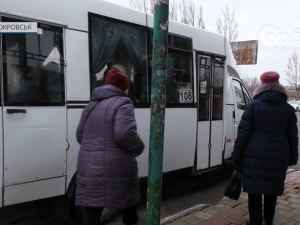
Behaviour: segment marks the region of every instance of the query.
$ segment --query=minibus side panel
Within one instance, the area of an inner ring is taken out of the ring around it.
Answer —
[[[67,152],[67,176],[66,189],[67,189],[71,180],[77,169],[77,160],[78,154],[80,147],[76,139],[76,131],[78,124],[80,120],[81,114],[84,107],[83,105],[82,107],[77,106],[78,108],[67,108],[68,126],[67,130],[69,146]]]
[[[219,165],[223,164],[222,163],[222,152],[223,148],[222,144],[223,140],[223,120],[218,120],[220,121],[213,121],[211,125],[211,144],[212,142],[211,149],[211,154],[210,165],[211,167]]]
[[[232,153],[234,141],[234,128],[233,123],[234,105],[232,104],[226,104],[225,107],[224,122],[225,128],[226,126],[225,131],[224,155],[224,159],[226,159],[230,158]]]
[[[65,183],[65,177],[59,177],[57,178],[49,179],[33,182],[26,183],[15,185],[4,187],[4,194],[3,205],[6,206],[19,203],[27,202],[29,201],[41,199],[49,197],[62,195],[66,192],[64,191]]]
[[[65,43],[66,53],[65,52],[67,61],[66,71],[67,89],[66,87],[67,95],[67,101],[90,101],[90,83],[89,68],[88,33],[76,31],[65,29],[66,45]]]
[[[197,148],[197,170],[201,170],[206,169],[209,167],[209,154],[210,126],[210,122],[208,121],[204,121],[202,122],[197,122],[198,127],[198,131],[197,142],[198,143]]]
[[[148,176],[149,147],[150,131],[150,109],[146,108],[136,108],[135,111],[135,116],[137,125],[137,129],[138,133],[144,142],[145,146],[144,151],[137,159],[139,168],[138,169],[139,177],[143,177]]]

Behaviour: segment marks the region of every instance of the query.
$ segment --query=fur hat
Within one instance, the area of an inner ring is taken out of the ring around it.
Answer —
[[[262,85],[263,85],[267,83],[279,83],[279,77],[280,77],[278,73],[274,71],[269,71],[264,73],[260,76],[261,84]]]
[[[123,91],[127,90],[128,89],[130,85],[130,81],[127,75],[122,71],[118,68],[114,68],[109,70],[108,69],[105,80],[105,84],[109,84],[113,85],[117,87]]]

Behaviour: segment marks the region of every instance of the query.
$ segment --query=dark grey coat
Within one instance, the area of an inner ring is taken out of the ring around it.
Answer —
[[[136,157],[142,153],[144,148],[144,144],[137,133],[137,129],[132,101],[118,88],[112,85],[105,85],[95,89],[92,94],[92,100],[83,111],[76,135],[78,141],[81,145],[78,157],[77,169],[76,198],[76,205],[95,207],[106,207],[118,209],[126,208],[133,205],[137,204],[140,198],[138,171],[138,167]],[[97,104],[92,110],[90,109]]]
[[[260,194],[281,195],[284,190],[284,182],[288,166],[297,164],[298,156],[298,138],[297,119],[294,108],[286,102],[287,96],[284,87],[279,84],[270,83],[261,86],[256,89],[254,93],[254,100],[247,105],[238,128],[238,135],[235,144],[233,155],[235,160],[239,161],[242,167],[244,191],[253,194]]]

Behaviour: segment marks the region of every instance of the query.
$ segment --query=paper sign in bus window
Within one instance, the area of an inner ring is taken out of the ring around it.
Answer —
[[[193,101],[193,93],[192,89],[180,89],[179,92],[179,99],[180,103],[192,103]]]

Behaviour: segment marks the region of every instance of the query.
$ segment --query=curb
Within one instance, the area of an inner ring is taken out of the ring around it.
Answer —
[[[160,225],[164,225],[175,221],[181,218],[189,215],[195,212],[200,211],[203,209],[207,208],[211,206],[210,204],[201,204],[194,206],[190,208],[184,210],[170,216],[164,218],[160,220]]]
[[[298,170],[291,168],[292,169],[288,169],[286,174],[292,173],[293,172],[298,171]]]
[[[195,212],[201,211],[201,210],[212,206],[214,205],[206,204],[201,204],[197,205],[179,212],[170,216],[164,218],[160,220],[160,225],[165,225],[173,222],[191,214]],[[289,181],[291,179],[288,175],[292,174],[294,172],[300,171],[300,170],[295,169],[291,168],[286,171],[287,177],[285,183]],[[225,200],[229,200],[230,199],[224,196],[220,201],[221,202]],[[243,193],[242,191],[241,195]]]

